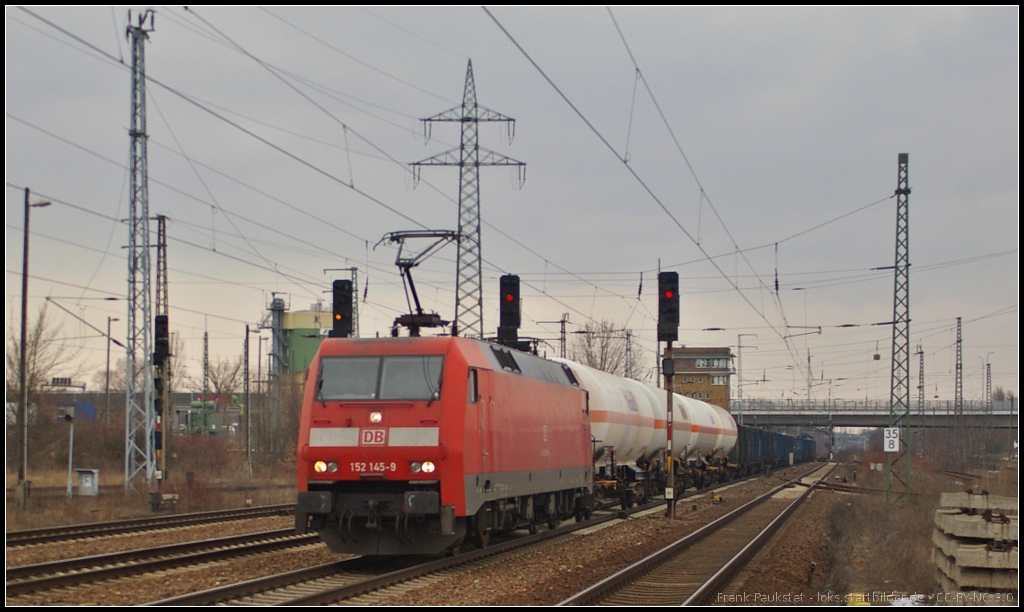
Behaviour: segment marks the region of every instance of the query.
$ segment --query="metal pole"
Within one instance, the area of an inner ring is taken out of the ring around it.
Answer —
[[[18,473],[19,494],[22,508],[27,508],[29,493],[29,484],[27,479],[28,467],[27,441],[28,435],[28,391],[26,381],[26,352],[28,269],[29,253],[30,189],[25,187],[24,198],[23,269],[21,311],[19,384],[21,395],[20,417],[21,421],[20,451],[21,457]]]
[[[625,378],[634,378],[633,372],[632,355],[631,330],[625,330],[626,345],[625,368]]]
[[[560,357],[565,360],[566,356],[566,324],[568,321],[568,313],[564,313],[560,321],[561,325],[560,334]]]
[[[739,425],[743,425],[743,417],[742,376],[742,336],[750,336],[757,337],[757,334],[739,334],[737,340],[737,406],[738,410],[737,419]]]
[[[666,501],[668,505],[668,518],[675,519],[674,469],[672,464],[673,452],[673,397],[672,380],[674,372],[674,361],[672,351],[672,341],[668,340],[663,367],[666,386],[666,467],[667,474],[666,489]]]
[[[70,421],[70,435],[69,442],[68,465],[67,482],[66,497],[70,500],[73,496],[72,478],[73,466],[73,456],[74,434],[74,417],[72,417]]]
[[[245,468],[247,476],[251,479],[252,473],[251,439],[250,434],[251,422],[250,418],[251,410],[250,396],[249,363],[249,341],[250,329],[248,324],[246,324],[246,329],[244,347],[244,384],[245,406],[245,442],[246,446],[245,457]]]
[[[119,318],[108,317],[107,334],[106,370],[106,381],[105,386],[106,404],[105,421],[109,426],[111,409],[110,402],[110,355],[111,333],[111,323],[120,320]]]
[[[28,479],[28,416],[29,394],[27,379],[27,362],[26,358],[27,350],[27,303],[28,281],[30,207],[43,207],[51,205],[49,201],[34,204],[30,204],[30,188],[24,188],[24,226],[23,249],[23,264],[21,310],[19,383],[21,398],[20,414],[21,422],[20,430],[21,434],[19,442],[21,458],[18,474],[18,493],[22,508],[27,508],[30,489],[30,483]]]
[[[262,419],[264,415],[265,409],[264,399],[265,389],[262,385],[262,363],[263,355],[262,350],[263,338],[261,334],[259,337],[258,348],[259,353],[258,358],[257,383],[257,392],[259,396],[259,401],[261,412],[260,418]],[[260,431],[264,431],[263,426]]]

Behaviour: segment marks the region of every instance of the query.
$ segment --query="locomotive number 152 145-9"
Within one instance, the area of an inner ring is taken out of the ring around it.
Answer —
[[[351,471],[357,473],[374,473],[393,472],[397,471],[397,462],[350,462],[349,466]]]

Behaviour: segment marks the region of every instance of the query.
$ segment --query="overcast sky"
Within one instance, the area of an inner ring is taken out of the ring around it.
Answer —
[[[524,184],[511,168],[482,168],[480,175],[486,333],[496,334],[498,277],[507,272],[522,276],[523,335],[548,339],[547,354],[558,354],[557,321],[567,312],[571,332],[596,319],[630,330],[645,349],[647,370],[654,367],[657,269],[679,271],[682,299],[681,345],[734,347],[742,335],[744,397],[806,398],[809,354],[813,398],[888,399],[891,341],[893,314],[893,271],[895,248],[897,154],[909,153],[911,352],[924,351],[926,396],[953,400],[957,316],[963,319],[964,398],[982,397],[984,363],[991,362],[993,386],[1018,390],[1019,314],[1019,8],[491,8],[189,8],[159,8],[146,50],[150,214],[168,216],[170,318],[193,374],[201,372],[203,331],[209,331],[211,359],[241,354],[245,323],[259,325],[275,293],[295,311],[327,299],[334,268],[359,268],[361,335],[386,334],[406,305],[392,247],[375,245],[388,231],[457,228],[458,169],[425,167],[415,188],[408,164],[459,146],[458,125],[437,123],[426,142],[421,120],[461,104],[468,60],[472,61],[479,104],[516,120],[513,142],[501,124],[481,124],[480,146],[527,164]],[[130,83],[125,7],[6,9],[6,300],[9,326],[18,321],[24,187],[55,205],[32,210],[30,304],[35,310],[47,296],[100,330],[115,316],[115,337],[125,337]],[[450,245],[413,272],[424,306],[449,320],[454,315],[455,247]],[[60,309],[51,307],[87,368],[103,368],[106,340]],[[918,356],[912,357],[912,395],[916,400]]]

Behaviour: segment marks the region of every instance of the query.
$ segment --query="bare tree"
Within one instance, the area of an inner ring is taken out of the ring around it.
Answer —
[[[607,319],[600,322],[588,322],[582,330],[575,333],[569,348],[570,358],[585,365],[619,376],[627,376],[627,333]],[[638,344],[634,342],[629,348],[630,374],[635,377],[643,370],[642,360],[644,355]]]
[[[242,390],[243,384],[243,356],[233,358],[221,358],[209,366],[209,373],[210,383],[212,387],[211,391],[218,394],[233,394]]]
[[[169,392],[174,393],[183,390],[189,383],[189,378],[186,359],[185,343],[180,334],[176,332],[171,332],[170,337],[170,354],[169,358],[170,370],[170,379],[168,385]]]
[[[69,341],[62,337],[62,329],[48,317],[47,306],[44,302],[35,321],[28,321],[26,339],[26,385],[31,395],[37,393],[56,373],[73,379],[81,375],[81,368],[73,365],[80,351]],[[20,371],[21,367],[20,320],[15,319],[16,308],[9,308],[6,341],[6,389],[8,397],[17,397],[19,392]]]
[[[75,379],[82,375],[81,367],[75,364],[80,351],[74,344],[62,336],[62,329],[48,316],[46,303],[44,303],[34,321],[27,321],[25,347],[20,344],[20,319],[16,314],[20,309],[9,308],[5,349],[6,369],[6,393],[8,398],[20,400],[21,360],[22,348],[25,352],[25,384],[28,394],[30,408],[46,383],[55,375]],[[16,440],[8,440],[8,464],[13,465],[12,460],[20,445],[14,442],[20,439],[22,427],[7,427],[8,434],[14,436]],[[36,433],[32,424],[39,419],[37,414],[29,408],[27,415],[30,440]],[[21,420],[9,410],[5,410],[5,417],[9,425]]]

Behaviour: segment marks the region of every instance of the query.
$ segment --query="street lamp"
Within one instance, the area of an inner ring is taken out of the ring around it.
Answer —
[[[25,187],[24,196],[24,223],[23,256],[22,298],[21,307],[20,352],[20,365],[19,380],[21,395],[21,404],[19,413],[21,420],[21,437],[20,441],[21,461],[18,474],[18,489],[22,508],[27,508],[29,495],[29,483],[27,479],[28,467],[28,451],[27,447],[28,433],[28,391],[26,377],[27,298],[28,286],[29,235],[30,219],[30,208],[37,207],[45,207],[52,204],[48,201],[30,204],[30,189]]]
[[[252,423],[251,419],[252,409],[250,395],[249,356],[249,342],[250,334],[254,333],[258,335],[260,347],[258,351],[262,352],[262,342],[261,329],[251,329],[246,323],[246,332],[244,346],[245,358],[244,371],[245,417],[245,442],[246,446],[245,459],[245,463],[247,476],[252,477],[253,468],[251,427]],[[262,363],[262,358],[260,356],[258,364]],[[257,381],[259,380],[259,366],[258,368]]]

